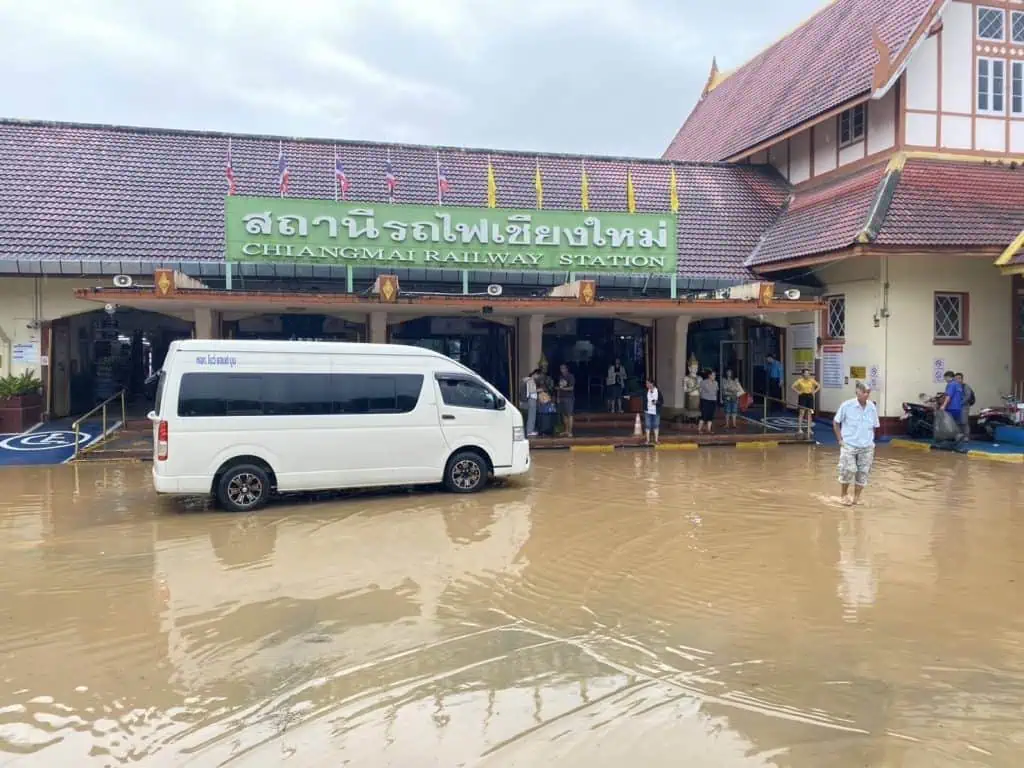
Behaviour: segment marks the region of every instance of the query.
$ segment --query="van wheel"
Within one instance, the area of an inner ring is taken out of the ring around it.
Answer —
[[[267,503],[270,493],[270,481],[267,472],[258,466],[250,464],[240,464],[231,467],[223,473],[217,487],[217,500],[225,510],[233,512],[249,512],[257,510]]]
[[[479,454],[470,451],[458,452],[450,458],[445,470],[444,485],[450,492],[464,494],[472,493],[481,490],[486,483],[488,475],[488,468],[486,462]]]

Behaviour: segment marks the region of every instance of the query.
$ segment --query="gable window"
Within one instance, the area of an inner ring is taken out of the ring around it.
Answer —
[[[1012,42],[1024,44],[1024,11],[1013,11],[1011,15],[1011,36]]]
[[[966,343],[968,339],[967,331],[968,319],[968,293],[938,292],[934,296],[933,314],[934,318],[934,342],[938,344],[947,343]]]
[[[1000,9],[981,7],[977,8],[977,34],[978,38],[986,40],[1001,41],[1005,40],[1005,12]]]
[[[826,297],[826,338],[834,340],[840,340],[845,339],[845,295],[838,295]]]
[[[1011,73],[1011,113],[1017,116],[1024,115],[1024,62],[1020,61],[1012,62]]]
[[[866,105],[859,105],[841,113],[839,120],[839,143],[841,147],[849,146],[863,139],[865,135],[866,115]]]
[[[977,61],[977,112],[1003,115],[1005,110],[1005,60],[980,57]]]

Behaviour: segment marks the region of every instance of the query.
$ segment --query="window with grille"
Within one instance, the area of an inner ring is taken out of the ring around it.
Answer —
[[[830,339],[845,339],[845,296],[831,296],[826,298],[826,337]]]
[[[863,139],[865,135],[866,115],[866,108],[864,104],[844,111],[840,114],[839,125],[839,142],[841,147],[849,146]]]
[[[1011,17],[1011,37],[1013,42],[1024,44],[1024,11],[1013,11]]]
[[[961,342],[967,340],[966,328],[967,324],[967,295],[962,293],[936,293],[934,300],[934,339],[938,342]]]
[[[1011,111],[1013,115],[1024,115],[1024,62],[1020,61],[1012,62],[1011,73]]]
[[[986,40],[1001,41],[1005,40],[1005,12],[1000,9],[979,7],[977,13],[977,34],[978,38]]]
[[[980,57],[977,60],[977,109],[978,113],[999,114],[1004,114],[1005,106],[1005,60]]]

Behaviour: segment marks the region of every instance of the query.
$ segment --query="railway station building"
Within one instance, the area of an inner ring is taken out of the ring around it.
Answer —
[[[768,355],[783,361],[786,384],[808,367],[823,381],[819,410],[828,413],[849,395],[855,378],[869,381],[888,427],[894,427],[903,402],[936,388],[939,369],[964,371],[984,405],[1024,382],[1024,4],[1010,0],[838,0],[732,72],[712,64],[702,96],[659,158],[606,157],[2,120],[0,133],[0,375],[36,369],[44,381],[47,418],[75,415],[122,387],[138,393],[175,337],[335,339],[424,345],[458,359],[515,398],[518,379],[539,365],[567,363],[576,375],[578,409],[602,410],[607,366],[620,359],[628,371],[627,393],[640,394],[645,376],[658,380],[669,408],[681,408],[687,366],[736,371],[749,392],[767,392]]]

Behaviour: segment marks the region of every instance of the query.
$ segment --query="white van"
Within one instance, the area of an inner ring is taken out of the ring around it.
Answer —
[[[364,487],[442,483],[452,492],[469,493],[482,489],[489,478],[523,474],[530,468],[530,453],[521,415],[496,389],[467,368],[433,351],[412,346],[348,343],[223,340],[188,340],[172,342],[161,373],[154,410],[150,415],[154,432],[153,483],[158,494],[214,495],[226,510],[251,512],[264,504],[273,493]]]

